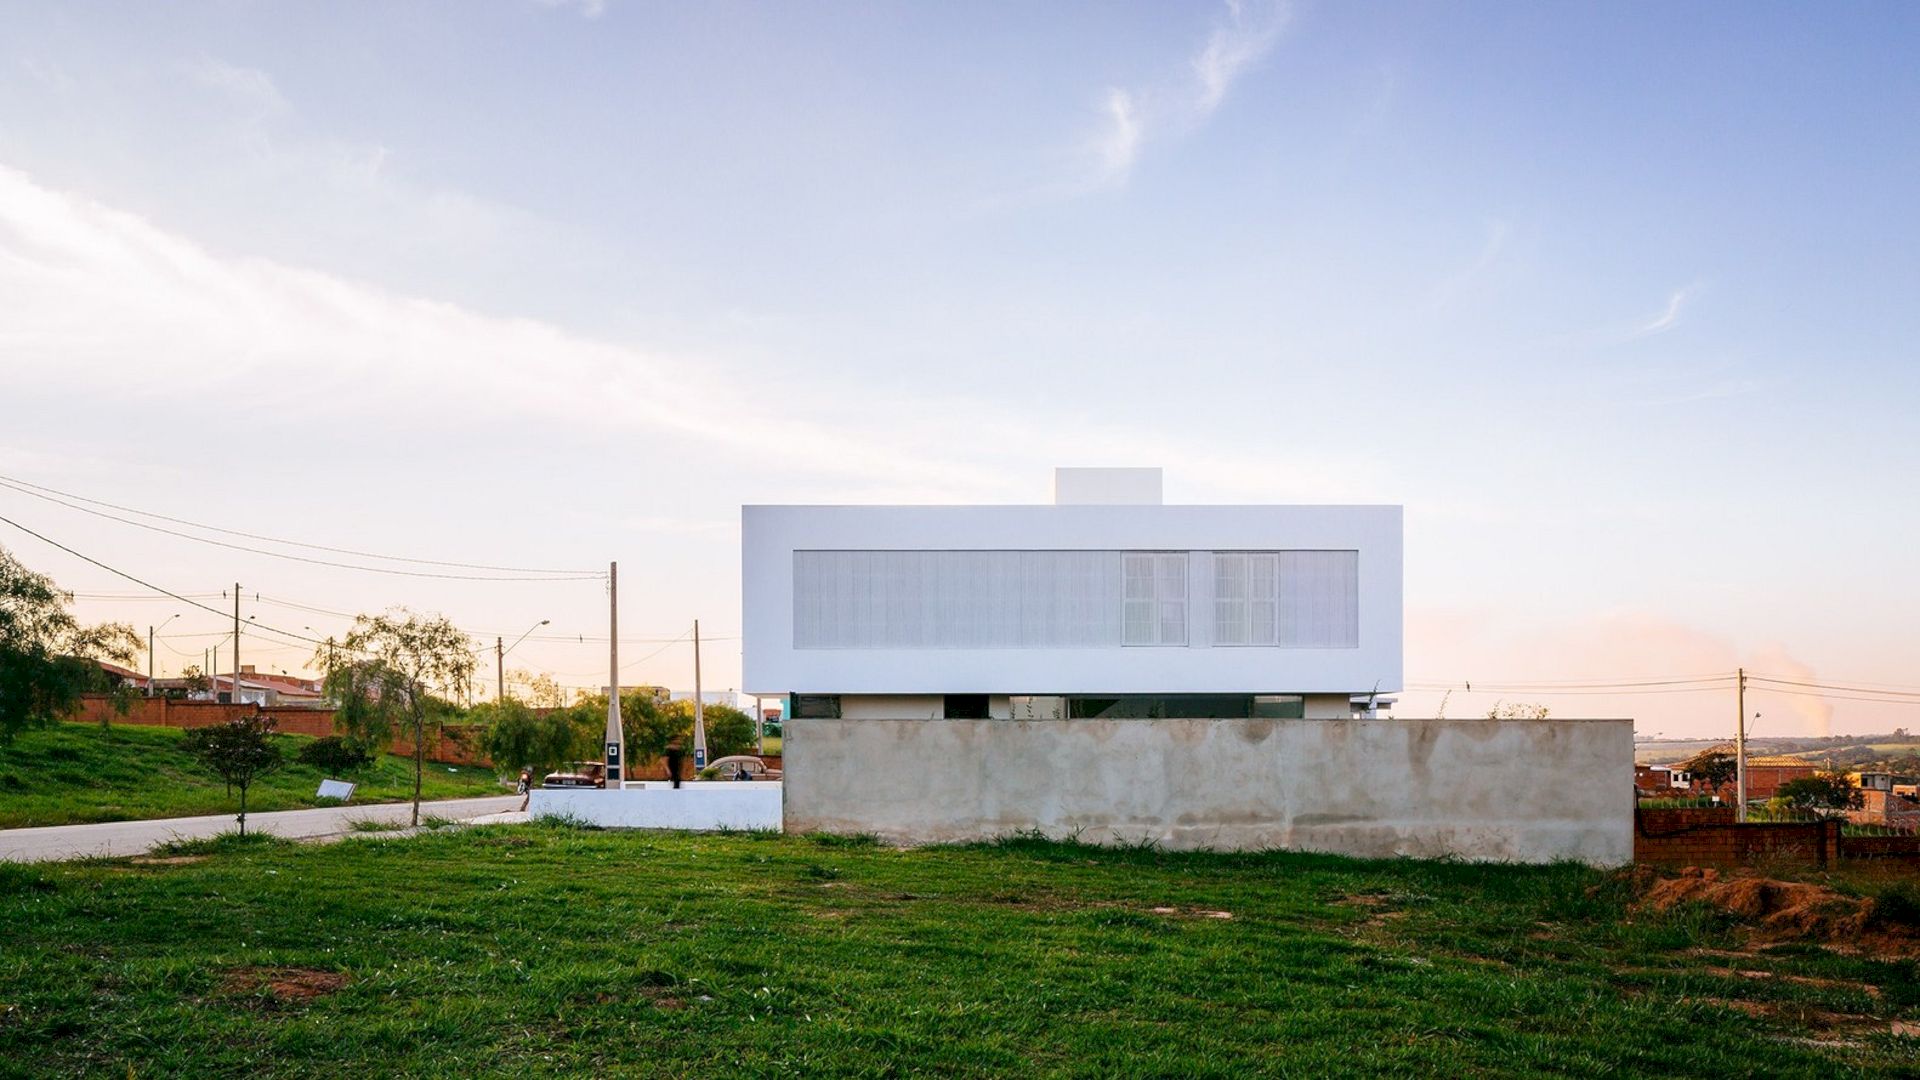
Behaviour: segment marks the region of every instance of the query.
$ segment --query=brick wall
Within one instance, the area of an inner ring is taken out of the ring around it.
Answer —
[[[1840,821],[1736,824],[1732,807],[1677,809],[1637,809],[1634,852],[1635,862],[1677,865],[1707,865],[1730,866],[1776,859],[1802,861],[1821,866],[1843,854]]]
[[[253,705],[171,700],[161,697],[133,699],[128,714],[120,715],[105,695],[85,695],[78,720],[97,723],[104,718],[112,723],[190,729],[219,724],[260,711],[274,718],[277,732],[316,737],[335,734],[332,710],[291,707],[257,707]],[[492,764],[477,744],[476,734],[469,729],[451,727],[443,730],[427,749],[428,761],[486,767]],[[410,757],[413,751],[412,739],[395,737],[389,752]]]

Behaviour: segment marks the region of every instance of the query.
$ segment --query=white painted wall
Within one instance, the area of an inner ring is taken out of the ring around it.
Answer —
[[[644,828],[708,831],[722,828],[779,830],[783,825],[782,782],[711,782],[687,782],[678,790],[663,782],[629,786],[623,789],[533,789],[527,811],[532,818],[553,816],[570,817],[605,827]]]
[[[1354,693],[1398,691],[1402,680],[1402,513],[1395,506],[1080,506],[900,507],[747,506],[742,509],[744,681],[749,693],[899,694]],[[794,551],[1058,550],[1079,551],[1358,550],[1358,648],[1211,647],[1211,559],[1191,558],[1187,645],[1053,648],[796,648],[794,638]]]
[[[1598,865],[1624,864],[1632,859],[1632,723],[1628,720],[1209,720],[1020,721],[802,720],[789,725],[784,744],[787,830],[865,833],[910,843],[980,840],[1029,829],[1101,842],[1154,841],[1171,848],[1296,848],[1370,857],[1411,856],[1530,862],[1572,859]]]

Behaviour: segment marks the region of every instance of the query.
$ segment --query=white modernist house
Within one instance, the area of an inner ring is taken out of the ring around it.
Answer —
[[[1158,470],[1058,470],[1053,505],[953,506],[748,506],[743,508],[744,684],[750,693],[788,698],[787,717],[805,719],[1351,718],[1386,704],[1402,683],[1402,512],[1398,506],[1162,506]]]

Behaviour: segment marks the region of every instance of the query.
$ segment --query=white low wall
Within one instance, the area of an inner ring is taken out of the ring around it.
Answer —
[[[744,829],[779,830],[782,826],[782,782],[715,782],[687,782],[678,791],[666,783],[633,784],[623,789],[534,789],[527,810],[532,818],[555,816],[568,817],[604,827],[645,828],[687,830]]]
[[[1029,829],[1096,842],[1155,841],[1169,848],[1304,849],[1371,857],[1407,856],[1531,862],[1571,859],[1598,865],[1621,865],[1632,859],[1632,725],[1630,720],[794,720],[787,725],[783,747],[787,830],[869,833],[897,842],[920,843],[985,839]]]

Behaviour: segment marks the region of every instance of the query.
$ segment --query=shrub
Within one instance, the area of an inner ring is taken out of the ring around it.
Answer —
[[[300,763],[313,766],[330,773],[347,773],[363,768],[372,763],[373,755],[355,743],[341,736],[335,735],[318,739],[302,747],[295,756]]]
[[[1900,881],[1888,886],[1875,898],[1871,918],[1875,925],[1891,925],[1909,928],[1920,928],[1920,887],[1910,882]]]

